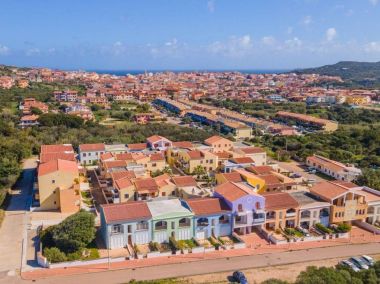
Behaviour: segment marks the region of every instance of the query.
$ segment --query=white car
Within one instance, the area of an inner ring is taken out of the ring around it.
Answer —
[[[358,268],[368,270],[369,268],[369,267],[363,260],[358,257],[353,257],[348,260],[355,264]]]
[[[339,263],[342,265],[350,268],[355,272],[359,272],[360,270],[357,266],[348,260],[344,260]]]
[[[376,263],[375,262],[373,258],[369,256],[366,255],[362,255],[361,258],[367,265],[372,266]]]

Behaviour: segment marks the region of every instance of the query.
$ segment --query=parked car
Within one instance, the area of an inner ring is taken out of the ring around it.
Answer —
[[[339,264],[343,266],[349,267],[350,268],[355,272],[359,272],[360,270],[360,268],[359,268],[354,264],[348,260],[344,260],[339,263]]]
[[[375,262],[373,258],[369,256],[366,255],[362,255],[361,258],[367,265],[372,266],[376,263]]]
[[[239,271],[235,271],[234,273],[233,271],[233,279],[237,282],[241,284],[248,284],[247,278],[246,277],[243,272]]]
[[[353,257],[349,259],[351,262],[355,264],[358,268],[367,270],[368,268],[369,270],[369,267],[361,258],[357,257]]]
[[[302,176],[302,175],[298,173],[294,173],[289,176],[292,178],[301,178]]]

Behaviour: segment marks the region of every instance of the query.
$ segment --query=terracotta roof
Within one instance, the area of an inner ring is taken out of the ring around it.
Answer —
[[[216,136],[213,136],[205,140],[204,139],[205,144],[210,145],[210,146],[215,143],[222,140],[222,141],[225,140],[226,140],[226,143],[228,140],[228,143],[232,143],[231,141],[227,139],[220,136],[214,135]]]
[[[106,223],[112,223],[133,220],[148,219],[152,217],[149,208],[145,202],[138,201],[136,202],[131,202],[115,204],[101,205],[104,213]]]
[[[66,152],[74,152],[74,150],[71,144],[59,144],[57,145],[41,145],[41,149],[40,153],[49,153]]]
[[[38,115],[25,115],[21,117],[20,120],[23,121],[37,121],[39,117]]]
[[[231,156],[231,154],[227,152],[223,151],[225,152],[221,152],[213,153],[217,156],[218,156],[219,159],[229,159]]]
[[[158,190],[158,186],[156,182],[153,178],[145,178],[143,179],[138,179],[134,181],[135,186],[137,191],[145,191],[143,190],[152,191],[156,191]]]
[[[284,192],[278,192],[274,193],[265,193],[261,195],[266,198],[265,199],[265,209],[268,210],[274,210],[292,208],[297,208],[299,205],[297,201],[288,193]]]
[[[191,199],[187,200],[188,205],[195,215],[210,215],[214,214],[225,213],[230,211],[230,209],[227,204],[222,200],[224,199],[216,198],[193,198],[195,199]]]
[[[105,149],[105,145],[102,143],[99,143],[95,144],[83,144],[79,145],[79,149],[81,152],[98,151],[104,151]]]
[[[128,161],[129,160],[133,160],[132,154],[128,153],[121,153],[119,154],[115,154],[115,159],[118,160]]]
[[[160,153],[157,153],[150,155],[150,160],[153,161],[158,161],[165,160],[165,157]]]
[[[250,190],[246,187],[244,185],[238,186],[239,185],[237,183],[229,182],[223,184],[219,185],[215,188],[215,192],[216,192],[221,195],[227,200],[231,202],[232,202],[245,196],[250,194],[250,193],[254,194],[254,192]]]
[[[272,167],[268,166],[252,166],[245,169],[256,174],[266,174],[270,173],[274,171]]]
[[[127,162],[123,160],[119,160],[115,161],[105,161],[104,164],[105,168],[109,169],[112,168],[126,167],[127,166]]]
[[[114,157],[112,153],[108,152],[103,154],[102,155],[101,153],[100,158],[102,161],[110,159]]]
[[[193,144],[191,142],[187,141],[179,141],[177,142],[173,142],[173,147],[182,148],[192,148],[193,146]]]
[[[275,175],[271,174],[267,174],[263,175],[259,175],[259,177],[265,181],[266,185],[269,185],[282,184],[281,180]]]
[[[246,154],[264,153],[266,152],[265,150],[259,147],[243,147],[238,149],[240,150]]]
[[[169,141],[171,141],[166,138],[158,135],[154,135],[149,137],[148,136],[147,141],[152,144],[153,144],[163,139],[164,140]]]
[[[242,176],[237,172],[232,172],[230,173],[223,173],[219,174],[222,175],[227,181],[232,182],[241,182],[244,180],[240,177]]]
[[[58,171],[67,172],[71,172],[78,173],[78,167],[76,162],[58,159],[59,160],[52,160],[48,162],[39,165],[38,168],[38,176],[42,176],[50,173]]]
[[[254,163],[254,159],[253,161],[252,158],[248,157],[240,157],[236,158],[233,158],[229,160],[237,164],[250,164]]]
[[[65,153],[59,152],[57,153],[45,153],[41,154],[39,159],[40,161],[40,163],[45,163],[52,160],[59,160],[57,159],[72,161],[76,161],[75,154],[73,153]]]
[[[331,201],[336,198],[345,193],[349,190],[349,188],[339,184],[332,181],[324,181],[326,182],[321,182],[316,184],[312,187],[310,188],[310,192],[311,192],[316,195],[321,197],[321,198],[326,200]]]
[[[145,143],[137,143],[133,144],[127,144],[127,147],[131,150],[143,150],[147,148],[147,144]]]
[[[116,181],[120,179],[127,178],[135,178],[136,176],[134,172],[133,171],[129,171],[125,170],[126,171],[121,171],[113,172],[111,173],[111,177],[113,181]]]
[[[133,184],[129,178],[128,177],[124,177],[126,178],[119,179],[115,181],[116,188],[120,190],[122,190],[124,188],[128,187],[133,186]]]
[[[347,167],[343,164],[339,162],[331,160],[321,156],[315,155],[313,156],[307,157],[307,160],[313,163],[320,164],[324,167],[331,170],[335,172],[342,171]]]
[[[162,187],[170,183],[170,181],[169,181],[171,177],[167,174],[165,174],[167,173],[163,174],[159,176],[157,176],[153,178],[158,186],[161,187]]]
[[[358,187],[359,186],[351,182],[338,180],[334,180],[333,183],[339,185],[341,185],[345,187],[350,188]]]
[[[202,157],[202,153],[198,150],[191,150],[193,151],[188,151],[187,154],[189,155],[190,159],[201,159]]]
[[[193,176],[176,176],[174,177],[172,177],[172,179],[175,185],[177,185],[179,187],[196,186],[197,186],[197,183]]]

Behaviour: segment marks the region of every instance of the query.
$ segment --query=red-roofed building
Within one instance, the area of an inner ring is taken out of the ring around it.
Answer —
[[[79,157],[81,164],[86,165],[91,165],[99,162],[100,160],[101,155],[105,153],[105,147],[104,143],[98,143],[96,144],[83,144],[79,145]]]

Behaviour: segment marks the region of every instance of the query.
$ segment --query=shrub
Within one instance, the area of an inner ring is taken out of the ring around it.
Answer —
[[[67,260],[67,258],[64,252],[60,251],[59,249],[55,247],[49,248],[48,247],[44,249],[44,255],[48,260],[49,262],[54,263],[63,262]]]
[[[48,248],[56,246],[54,241],[52,232],[55,227],[56,226],[50,226],[40,232],[40,235],[39,235],[41,243],[42,243],[43,248]]]
[[[331,234],[332,232],[333,231],[322,224],[321,223],[317,223],[316,225],[315,223],[315,227],[319,230],[327,234]]]
[[[92,213],[84,212],[79,212],[71,216],[70,216],[63,221],[52,229],[52,235],[56,246],[61,250],[66,253],[70,253],[75,252],[81,249],[86,247],[95,237],[94,215]]]
[[[348,223],[340,223],[339,225],[338,223],[337,229],[339,232],[344,233],[351,231],[351,225]]]
[[[159,243],[155,242],[152,242],[152,240],[149,244],[149,249],[152,251],[159,251],[160,247]]]

